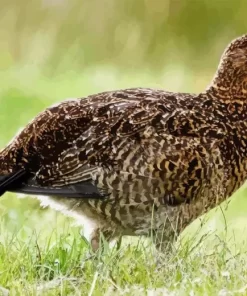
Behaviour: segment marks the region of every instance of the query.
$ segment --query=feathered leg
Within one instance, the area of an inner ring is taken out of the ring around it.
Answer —
[[[105,240],[108,244],[109,243],[116,237],[116,235],[114,231],[109,231],[109,229],[100,228],[96,228],[98,229],[95,229],[91,237],[90,241],[93,252],[97,252],[100,248],[100,247],[104,247],[103,243]],[[121,244],[121,236],[120,239],[118,237],[117,248],[119,248]]]

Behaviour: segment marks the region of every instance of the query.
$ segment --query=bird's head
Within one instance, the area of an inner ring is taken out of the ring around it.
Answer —
[[[209,88],[212,88],[217,91],[223,95],[224,94],[230,99],[244,98],[247,99],[247,34],[234,40],[228,45],[223,54],[221,58],[219,66],[215,76]]]

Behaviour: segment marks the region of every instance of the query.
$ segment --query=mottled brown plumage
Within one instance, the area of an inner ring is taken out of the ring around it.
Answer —
[[[126,235],[149,235],[151,231],[162,237],[162,242],[168,242],[174,237],[174,233],[179,233],[192,221],[227,198],[244,183],[247,173],[247,34],[232,42],[224,53],[214,79],[205,92],[198,94],[173,93],[161,90],[138,88],[101,93],[84,98],[65,101],[40,113],[0,154],[0,172],[2,180],[1,190],[52,195],[44,201],[44,197],[39,197],[43,204],[51,205],[60,210],[79,217],[83,215],[93,221],[95,230],[91,238],[93,249],[98,249],[100,231],[109,240]]]

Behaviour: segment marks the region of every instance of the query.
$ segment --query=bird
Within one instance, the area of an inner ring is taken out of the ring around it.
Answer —
[[[155,245],[160,248],[168,246],[190,223],[227,199],[245,182],[247,174],[247,34],[232,41],[225,49],[214,77],[205,90],[198,94],[188,93],[176,93],[160,89],[144,88],[139,87],[99,93],[76,99],[68,99],[46,109],[35,117],[0,153],[0,195],[8,191],[33,195],[39,199],[42,205],[49,206],[64,213],[77,218],[86,217],[94,227],[89,240],[93,251],[99,250],[102,236],[106,241],[119,240],[126,235],[156,237]]]

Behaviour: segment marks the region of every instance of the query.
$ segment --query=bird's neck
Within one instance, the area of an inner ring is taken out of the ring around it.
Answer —
[[[206,93],[214,99],[221,101],[225,103],[233,103],[238,102],[242,104],[244,103],[247,104],[247,71],[240,62],[243,60],[237,61],[231,60],[223,57],[220,63],[216,73],[211,83],[206,90]]]

